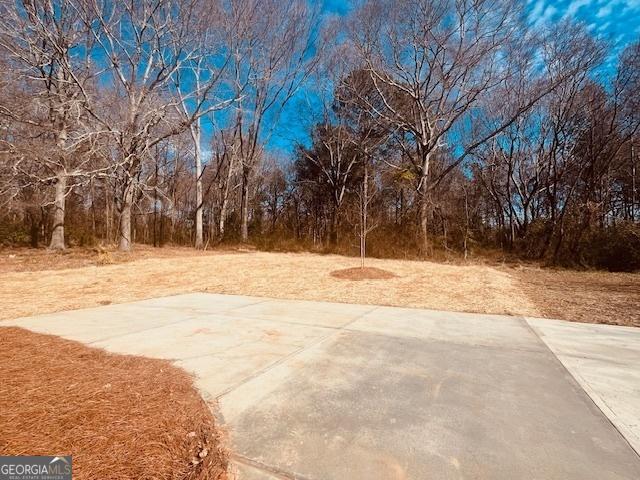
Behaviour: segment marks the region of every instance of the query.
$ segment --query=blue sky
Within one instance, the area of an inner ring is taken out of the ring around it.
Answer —
[[[624,46],[640,36],[640,0],[521,0],[526,1],[530,19],[532,23],[544,23],[556,21],[570,17],[586,23],[595,34],[606,36],[619,46]],[[323,9],[327,12],[338,14],[346,14],[351,8],[352,2],[347,0],[324,0]]]
[[[638,38],[640,34],[640,0],[527,0],[530,22],[542,24],[556,21],[566,18],[572,18],[585,23],[594,35],[606,38],[611,44],[614,50],[618,50]]]
[[[614,61],[616,55],[628,44],[640,39],[640,0],[520,0],[526,2],[530,24],[540,26],[569,18],[585,23],[594,36],[606,39],[611,46],[611,61]],[[300,121],[300,105],[308,92],[301,91],[292,99],[283,112],[278,125],[269,141],[268,150],[281,152],[286,155],[292,152],[298,143],[308,143],[308,121]],[[324,0],[321,7],[325,13],[336,15],[346,15],[351,9],[353,2],[346,0]]]

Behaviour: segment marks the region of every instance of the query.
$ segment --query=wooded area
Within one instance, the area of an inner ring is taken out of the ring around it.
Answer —
[[[331,17],[306,1],[278,0],[26,0],[22,2],[0,1],[0,245],[46,245],[55,250],[71,245],[116,244],[125,251],[134,243],[191,245],[202,249],[223,242],[248,242],[268,249],[310,249],[395,257],[430,257],[445,249],[465,257],[487,249],[500,249],[517,256],[559,264],[623,270],[640,269],[640,200],[637,177],[640,146],[640,40],[618,52],[583,25],[569,19],[553,26],[531,25],[517,0],[367,0],[345,15]],[[274,137],[296,136],[294,149],[277,148]]]

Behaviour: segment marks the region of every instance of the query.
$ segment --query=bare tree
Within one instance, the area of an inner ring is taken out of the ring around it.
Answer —
[[[289,248],[293,246],[357,252],[350,234],[359,237],[361,266],[368,254],[410,257],[438,250],[448,256],[456,250],[466,257],[479,251],[474,245],[553,262],[629,270],[640,267],[637,163],[640,140],[640,43],[630,44],[618,58],[617,68],[595,68],[606,53],[600,41],[583,26],[569,20],[553,27],[525,22],[522,2],[511,0],[366,0],[348,14],[329,20],[303,0],[64,0],[0,0],[0,244],[32,244],[45,240],[54,248],[118,239],[122,250],[134,243],[207,245],[210,240],[247,241],[251,229],[258,245]],[[297,138],[292,152],[278,150],[288,133]],[[294,115],[291,103],[310,106]]]
[[[354,144],[354,139],[344,124],[333,125],[329,123],[324,123],[317,126],[313,136],[314,146],[310,149],[301,148],[300,151],[306,160],[312,164],[314,168],[320,175],[320,181],[326,185],[331,203],[330,207],[329,242],[334,246],[337,242],[337,227],[341,208],[348,190],[355,180],[356,166],[361,159],[358,151]],[[313,181],[317,176],[315,172],[311,172],[305,177],[300,177],[300,181]]]
[[[369,72],[382,106],[367,100],[372,111],[402,132],[405,140],[399,144],[405,149],[415,180],[415,187],[420,199],[419,228],[423,251],[429,250],[428,231],[429,193],[473,151],[512,124],[516,119],[556,86],[561,79],[541,86],[532,96],[523,99],[502,123],[480,122],[483,101],[513,75],[513,66],[537,53],[530,45],[535,39],[527,34],[517,4],[508,0],[452,1],[403,0],[396,2],[382,0],[365,3],[353,24],[351,37],[365,69]],[[442,152],[453,152],[452,162],[435,176],[432,171],[434,158]],[[518,62],[512,62],[513,55],[513,45],[518,45]],[[464,135],[462,130],[474,128],[474,135]],[[529,73],[533,75],[534,65],[531,61]],[[478,130],[479,124],[490,128]]]
[[[117,203],[120,216],[119,248],[127,251],[131,246],[131,211],[136,194],[144,185],[140,183],[141,167],[155,145],[190,128],[201,117],[230,103],[229,99],[212,102],[210,94],[221,78],[217,71],[209,71],[205,79],[199,75],[191,88],[175,89],[175,81],[180,82],[180,72],[202,66],[201,56],[209,57],[211,53],[203,50],[200,36],[203,32],[201,21],[208,8],[207,3],[199,0],[180,1],[172,0],[129,2],[119,0],[114,2],[95,0],[82,11],[95,43],[94,55],[104,63],[104,81],[109,82],[112,90],[111,100],[119,106],[106,114],[104,98],[92,98],[85,92],[90,113],[111,135],[118,147],[119,156],[114,167],[118,188]]]
[[[223,42],[224,38],[220,34],[221,27],[220,22],[230,19],[223,14],[221,5],[214,2],[206,4],[206,11],[202,12],[197,24],[198,34],[195,39],[196,47],[191,60],[185,63],[182,68],[178,69],[174,78],[176,91],[180,97],[182,112],[189,125],[189,131],[193,145],[193,154],[195,165],[196,205],[195,212],[195,248],[200,249],[204,248],[203,221],[203,134],[202,121],[206,113],[218,110],[230,104],[231,100],[221,97],[220,88],[224,83],[223,78],[230,55]],[[234,91],[238,100],[242,94],[242,87]],[[190,117],[196,119],[189,122]]]
[[[365,262],[367,251],[367,237],[370,232],[375,229],[377,225],[371,223],[369,209],[374,198],[370,183],[370,173],[371,167],[369,158],[364,158],[362,167],[363,171],[361,187],[357,193],[359,201],[359,214],[360,227],[359,231],[360,243],[360,248],[361,268],[365,269]]]
[[[238,177],[238,158],[236,136],[233,128],[221,129],[217,130],[211,140],[211,159],[209,165],[209,174],[207,192],[213,190],[218,220],[217,224],[219,239],[224,238],[226,229],[226,221],[228,213],[228,208],[231,194],[234,189],[239,186],[236,181]]]
[[[517,120],[476,150],[474,156],[481,164],[479,176],[492,197],[499,211],[499,223],[502,229],[507,232],[506,244],[511,250],[517,237],[521,239],[527,235],[529,224],[537,218],[544,203],[550,204],[552,211],[551,218],[555,221],[559,206],[564,202],[559,197],[563,192],[558,187],[575,164],[572,160],[572,146],[581,127],[579,117],[581,100],[580,93],[588,82],[588,75],[599,60],[599,49],[582,30],[565,28],[565,36],[556,35],[543,45],[545,53],[539,66],[550,80],[561,79],[556,88],[529,110],[520,114]],[[502,87],[497,88],[485,106],[487,117],[500,124],[504,123],[520,105],[523,98],[534,96],[539,89],[539,80],[531,75],[527,64],[522,65]],[[587,58],[573,54],[578,50],[591,53]]]
[[[376,101],[377,92],[366,71],[356,69],[338,78],[334,107],[338,116],[348,126],[352,144],[355,148],[355,155],[359,160],[359,169],[358,174],[361,178],[360,187],[356,189],[356,194],[359,200],[359,229],[361,268],[364,268],[367,251],[367,235],[378,226],[370,221],[370,207],[375,198],[376,190],[371,183],[371,177],[375,177],[375,171],[379,169],[374,160],[377,153],[393,133],[393,126],[384,121],[380,116],[374,114],[368,107]],[[347,60],[347,66],[352,63]],[[347,59],[346,55],[341,57]]]
[[[241,204],[241,241],[248,242],[249,198],[249,184],[265,145],[271,137],[284,108],[315,67],[320,57],[320,51],[313,51],[318,33],[317,14],[307,3],[293,0],[236,0],[229,2],[226,41],[232,56],[231,61],[232,81],[236,96],[242,98],[237,105],[234,121],[242,179]]]
[[[49,248],[65,249],[65,200],[74,187],[74,182],[81,182],[95,172],[91,153],[96,137],[84,112],[81,88],[89,88],[93,76],[83,51],[91,44],[78,12],[71,3],[57,0],[21,2],[3,1],[0,5],[0,44],[16,84],[22,82],[25,89],[18,93],[20,101],[14,98],[0,104],[0,114],[21,131],[14,130],[13,145],[15,162],[13,171],[22,173],[24,188],[35,184],[54,185],[53,226]],[[36,163],[39,168],[30,168]]]

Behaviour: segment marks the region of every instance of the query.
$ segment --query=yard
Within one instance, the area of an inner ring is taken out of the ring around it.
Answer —
[[[359,259],[330,255],[258,252],[244,249],[201,252],[186,248],[152,248],[138,245],[132,254],[100,249],[70,249],[58,254],[45,250],[11,249],[0,251],[0,320],[199,291],[280,298],[413,307],[443,310],[553,318],[582,322],[640,326],[640,275],[590,271],[551,270],[529,265],[488,262],[450,263],[367,259],[367,279],[362,279]],[[146,478],[152,470],[156,478],[225,478],[228,459],[222,432],[196,389],[191,375],[167,361],[128,355],[118,355],[68,340],[12,327],[0,328],[0,368],[7,373],[8,383],[0,394],[0,445],[0,454],[73,454],[74,477]]]
[[[234,250],[199,252],[188,248],[153,248],[138,245],[132,253],[85,249],[71,249],[61,253],[51,253],[45,250],[5,250],[0,253],[0,300],[2,304],[1,319],[110,304],[196,291],[269,297],[414,307],[442,310],[542,317],[582,322],[640,326],[640,274],[546,269],[533,265],[488,262],[461,263],[438,263],[415,261],[368,259],[367,265],[390,273],[378,279],[358,280],[351,275],[341,275],[343,270],[358,266],[359,259],[339,256],[304,253],[270,253],[245,250]]]

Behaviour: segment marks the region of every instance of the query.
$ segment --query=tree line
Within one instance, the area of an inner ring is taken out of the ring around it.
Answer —
[[[640,212],[637,171],[640,124],[640,41],[617,52],[583,25],[567,18],[555,26],[532,25],[516,0],[371,0],[360,2],[346,15],[331,16],[306,1],[292,0],[68,0],[0,2],[0,242],[64,249],[67,245],[113,243],[127,251],[135,241],[159,246],[168,243],[206,248],[222,242],[250,242],[264,248],[312,249],[383,256],[430,257],[444,251],[466,256],[497,248],[519,257],[621,270],[640,268]],[[289,135],[297,139],[291,148],[277,149],[277,140]]]

